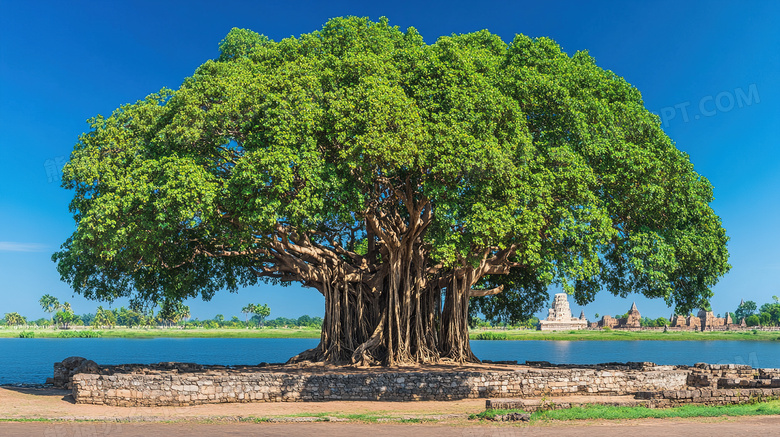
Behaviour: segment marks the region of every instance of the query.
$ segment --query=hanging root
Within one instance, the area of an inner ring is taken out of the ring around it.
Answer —
[[[366,366],[372,364],[377,360],[368,352],[381,343],[383,336],[383,332],[386,319],[386,314],[383,314],[377,326],[369,339],[356,348],[351,357],[351,363],[361,366]]]
[[[292,364],[304,362],[313,362],[322,361],[324,357],[321,348],[321,344],[317,344],[319,345],[314,348],[310,349],[304,351],[289,359],[285,364]]]

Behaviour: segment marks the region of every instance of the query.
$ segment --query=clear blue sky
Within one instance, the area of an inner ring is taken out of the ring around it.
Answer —
[[[367,2],[155,1],[42,1],[0,0],[0,315],[14,311],[33,318],[46,316],[36,302],[45,292],[71,302],[77,313],[93,312],[98,303],[84,300],[62,283],[49,257],[75,228],[67,206],[72,194],[59,186],[59,171],[80,134],[88,128],[84,120],[97,114],[109,115],[119,105],[137,100],[164,87],[175,88],[203,62],[218,55],[218,44],[232,27],[249,28],[276,40],[317,30],[331,17],[349,15],[367,16],[374,20],[384,15],[403,29],[414,25],[431,44],[438,36],[487,29],[509,42],[516,33],[555,39],[569,55],[587,48],[600,66],[623,76],[641,91],[648,109],[664,117],[664,129],[682,151],[689,153],[697,171],[710,179],[715,189],[714,209],[727,229],[733,269],[715,288],[714,312],[733,311],[741,299],[768,302],[772,295],[780,295],[780,201],[780,153],[777,137],[780,126],[780,1],[702,2],[518,2],[502,1],[386,2],[370,6]],[[323,315],[323,300],[315,290],[262,286],[217,295],[211,302],[189,301],[193,317],[210,318],[219,313],[240,316],[240,308],[248,302],[268,303],[276,316]],[[635,294],[624,301],[603,292],[585,308],[586,315],[625,313],[635,299],[643,315],[668,317],[671,310],[661,301],[651,301]],[[582,308],[572,305],[576,316]]]

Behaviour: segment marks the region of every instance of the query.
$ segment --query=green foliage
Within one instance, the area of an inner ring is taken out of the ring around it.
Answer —
[[[98,306],[92,324],[93,327],[98,327],[111,328],[117,325],[117,321],[116,316],[113,311],[106,309],[105,310],[102,306]]]
[[[20,333],[19,334],[19,338],[35,338],[35,333],[32,331],[24,331]]]
[[[739,305],[735,313],[736,316],[735,321],[738,322],[744,318],[746,319],[755,313],[757,309],[757,304],[753,301],[745,301]]]
[[[755,326],[759,326],[760,324],[760,319],[758,315],[754,314],[745,318],[745,321],[746,325],[750,327]]]
[[[220,326],[219,323],[213,320],[208,320],[203,322],[202,327],[208,329],[214,329],[219,327]]]
[[[486,332],[481,332],[475,335],[472,339],[479,340],[506,340],[508,335],[504,332],[496,332],[488,331]]]
[[[148,324],[147,317],[142,313],[133,309],[129,309],[124,307],[116,308],[112,311],[115,325],[130,327],[139,326],[144,326]],[[111,320],[110,316],[106,315],[108,321],[110,322]]]
[[[597,419],[610,420],[619,420],[649,418],[670,418],[740,416],[773,415],[780,414],[780,402],[775,399],[769,399],[765,401],[738,405],[710,406],[690,405],[668,408],[648,408],[643,406],[629,407],[622,407],[598,405],[591,405],[561,409],[544,410],[531,413],[531,422],[559,420],[593,420]],[[522,410],[496,410],[487,410],[469,417],[471,419],[492,419],[497,415],[504,415],[510,413],[528,414]]]
[[[95,318],[95,314],[91,313],[87,313],[79,316],[81,320],[83,325],[87,326],[91,326],[92,325]]]
[[[190,308],[177,299],[166,299],[161,304],[161,308],[156,317],[157,322],[169,326],[173,325],[182,320],[188,319],[190,316]]]
[[[423,236],[431,265],[451,266],[464,260],[477,264],[482,253],[513,248],[500,273],[483,276],[479,288],[505,287],[503,293],[474,299],[474,307],[490,320],[516,323],[541,308],[549,285],[558,284],[581,304],[590,302],[601,287],[620,297],[634,291],[678,307],[678,314],[707,304],[712,287],[729,268],[725,229],[710,207],[712,187],[662,131],[658,117],[646,110],[639,91],[613,72],[599,68],[585,51],[568,57],[551,39],[517,36],[509,45],[487,31],[442,37],[429,46],[414,28],[402,31],[386,22],[352,17],[331,19],[320,31],[276,42],[248,30],[233,29],[220,44],[220,58],[203,63],[177,90],[164,90],[90,121],[90,131],[81,136],[63,173],[63,186],[75,192],[70,207],[79,226],[53,258],[63,279],[86,298],[112,299],[127,296],[147,301],[174,301],[199,295],[207,300],[218,290],[257,284],[260,272],[273,262],[266,250],[277,238],[276,224],[312,232],[327,228],[341,246],[363,251],[366,212],[387,193],[385,180],[406,181],[417,199],[430,199],[435,217]],[[333,241],[322,239],[316,243],[335,251]],[[278,281],[271,273],[261,280]]]
[[[775,303],[766,303],[762,305],[759,309],[763,325],[769,325],[780,326],[780,303],[777,302],[777,296],[773,296],[773,299],[775,299]]]
[[[12,326],[18,326],[27,324],[26,318],[22,316],[16,312],[6,313],[4,318],[7,325]]]
[[[320,317],[313,317],[305,315],[297,319],[293,319],[281,317],[266,321],[265,326],[272,328],[294,327],[315,328],[320,328],[324,320]]]
[[[233,28],[228,34],[220,43],[219,48],[220,52],[219,61],[226,61],[248,56],[255,50],[261,49],[263,45],[269,42],[267,37],[245,29]]]
[[[265,319],[267,317],[270,315],[270,309],[267,304],[256,304],[252,306],[252,311],[253,315],[252,319],[256,321],[258,326],[262,326]]]
[[[642,316],[640,323],[641,327],[661,327],[670,325],[670,321],[664,317],[660,317],[656,319]],[[616,318],[625,318],[628,316],[627,314]]]
[[[54,322],[61,328],[67,329],[71,324],[77,324],[81,322],[81,319],[78,318],[73,311],[69,302],[65,302],[61,305],[57,305],[58,310],[53,318]]]
[[[654,326],[659,327],[669,326],[670,325],[670,321],[664,317],[660,317],[656,319],[655,322]]]
[[[60,304],[57,298],[48,294],[44,294],[39,301],[39,303],[45,312],[49,312],[53,322],[52,313],[56,312],[59,308]]]
[[[58,338],[102,338],[102,332],[100,331],[88,330],[90,331],[72,331],[66,330],[64,331],[60,331],[57,335]]]

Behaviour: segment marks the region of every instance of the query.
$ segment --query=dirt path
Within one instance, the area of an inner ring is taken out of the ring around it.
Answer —
[[[594,422],[559,425],[547,425],[530,427],[526,425],[492,426],[467,426],[387,424],[333,423],[239,424],[203,424],[187,423],[183,424],[141,423],[0,423],[0,436],[89,437],[107,436],[114,437],[143,437],[163,435],[167,437],[212,436],[298,436],[303,437],[346,436],[395,437],[483,437],[537,436],[580,437],[587,435],[597,435],[601,437],[624,437],[628,435],[642,435],[653,436],[676,435],[690,437],[709,436],[747,435],[753,437],[780,436],[780,416],[764,416],[734,419],[720,419],[715,421],[669,420],[637,420],[617,422]]]
[[[498,436],[543,436],[547,435],[581,437],[585,435],[613,436],[664,435],[706,436],[723,435],[780,436],[780,416],[694,419],[653,419],[622,421],[581,421],[558,424],[521,424],[499,423],[492,425],[479,424],[466,420],[467,415],[485,410],[485,399],[476,399],[442,402],[380,402],[258,403],[203,405],[187,407],[117,407],[75,404],[66,390],[9,388],[0,386],[0,421],[0,436],[91,437],[109,436],[114,437],[163,435],[170,437],[201,435],[221,435],[302,436],[357,435],[375,437],[423,437],[444,435],[456,437]],[[411,424],[405,423],[310,422],[320,416],[338,416],[331,419],[338,420],[341,415],[371,415],[383,418],[429,418],[437,421]],[[282,423],[267,422],[255,423],[243,422],[255,418],[286,421]],[[47,419],[55,422],[28,422],[36,419]],[[19,419],[26,422],[7,422]],[[290,423],[290,419],[304,421]]]
[[[102,420],[137,420],[152,421],[193,420],[246,417],[266,418],[293,415],[356,414],[369,414],[395,417],[441,415],[466,415],[483,411],[485,406],[485,399],[472,399],[452,401],[398,402],[352,401],[241,403],[199,405],[184,407],[118,407],[82,404],[74,404],[68,390],[42,389],[12,389],[0,386],[0,419],[27,419]]]

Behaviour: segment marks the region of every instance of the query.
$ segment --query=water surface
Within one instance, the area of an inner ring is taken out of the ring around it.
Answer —
[[[255,365],[264,362],[283,362],[302,351],[316,346],[319,339],[279,339],[169,338],[141,339],[106,338],[84,339],[36,339],[0,338],[0,384],[17,383],[40,384],[53,374],[53,363],[70,356],[82,356],[102,364],[117,364],[132,363],[147,364],[166,361],[191,362],[200,364]],[[722,341],[486,341],[473,340],[470,345],[478,358],[487,360],[548,361],[553,363],[590,364],[609,362],[647,361],[663,364],[683,364],[690,365],[700,362],[723,364],[748,364],[756,368],[780,368],[780,342]]]

